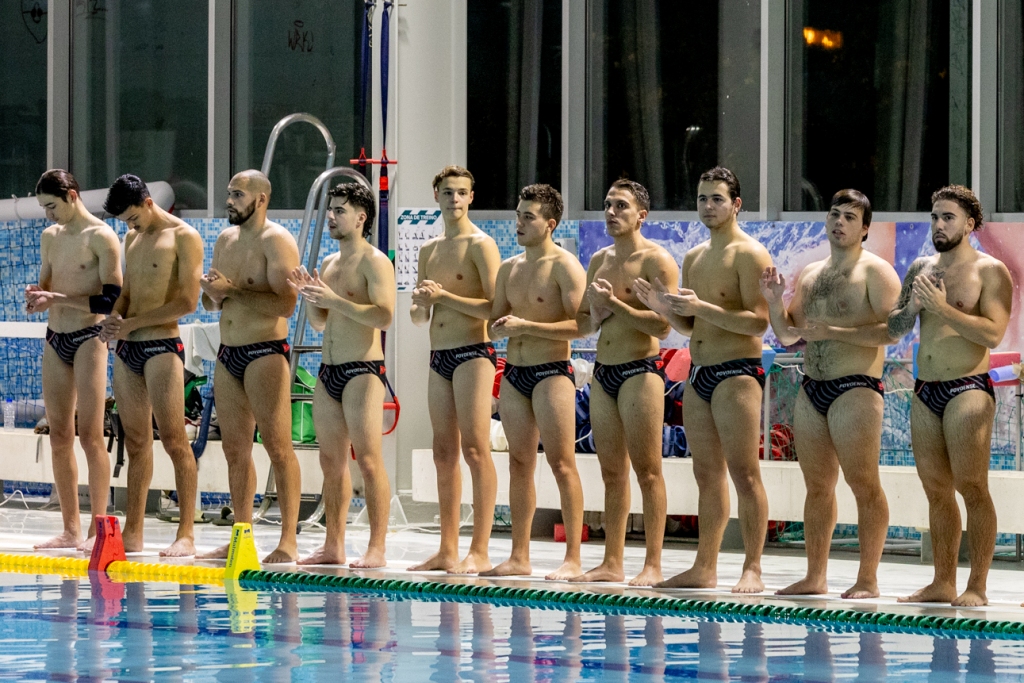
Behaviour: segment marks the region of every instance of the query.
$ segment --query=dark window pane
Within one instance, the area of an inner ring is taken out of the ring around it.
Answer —
[[[697,180],[702,172],[718,164],[731,168],[740,179],[746,208],[757,210],[759,203],[760,92],[760,2],[756,0],[722,0],[690,3],[677,0],[592,0],[588,5],[587,148],[586,209],[600,211],[609,184],[623,175],[648,187],[653,209],[695,210]]]
[[[789,0],[787,7],[787,139],[786,210],[823,210],[837,190],[852,187],[867,193],[876,211],[929,211],[931,192],[948,183],[970,184],[970,3],[966,0],[863,0],[855,3],[826,0]]]
[[[174,187],[178,209],[206,208],[208,4],[207,0],[99,0],[72,3],[72,134],[71,169],[84,190],[106,187],[120,174],[133,173],[148,181],[166,180]]]
[[[997,210],[1001,212],[1024,212],[1024,0],[1005,0],[999,4],[999,17],[1000,35],[998,64],[999,74],[999,98],[998,187]]]
[[[468,127],[468,164],[476,179],[474,209],[511,209],[515,207],[520,187],[541,181],[560,189],[561,131],[561,60],[562,0],[470,0],[468,6],[467,87]]]
[[[24,196],[33,191],[39,176],[46,168],[47,40],[47,1],[35,2],[0,2],[0,137],[0,197],[7,198],[13,194]]]
[[[360,149],[359,132],[360,63],[363,2],[355,0],[236,0],[234,7],[234,30],[232,90],[232,172],[261,167],[269,135],[275,123],[289,114],[303,112],[315,116],[326,125],[337,147],[335,165],[348,165],[349,159],[357,157]],[[270,209],[302,209],[313,180],[324,170],[327,158],[326,145],[321,133],[308,123],[296,123],[286,129],[277,143],[270,177],[273,188]],[[367,156],[374,157],[380,150],[370,149],[371,120],[368,106],[366,125]],[[393,42],[397,26],[393,20],[391,28]],[[375,36],[374,51],[380,49]],[[224,194],[215,200],[223,202]]]

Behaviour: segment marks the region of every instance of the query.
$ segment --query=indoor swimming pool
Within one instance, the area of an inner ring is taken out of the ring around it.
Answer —
[[[1024,668],[1024,641],[854,631],[848,626],[824,626],[544,609],[483,603],[443,602],[349,592],[281,592],[147,582],[115,583],[104,575],[82,578],[0,573],[0,680],[117,681],[513,681],[517,683],[546,681],[805,680],[891,680],[968,681],[1016,680]]]

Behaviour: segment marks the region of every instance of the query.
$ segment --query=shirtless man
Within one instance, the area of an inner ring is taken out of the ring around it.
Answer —
[[[410,314],[414,325],[430,325],[431,354],[428,387],[428,402],[433,433],[433,456],[437,474],[440,507],[441,539],[439,552],[409,571],[442,570],[463,575],[491,569],[488,549],[497,489],[496,473],[490,452],[491,395],[496,363],[495,351],[487,336],[487,322],[490,318],[500,255],[495,242],[472,223],[467,214],[473,199],[473,175],[461,166],[447,166],[433,180],[434,198],[440,205],[445,226],[444,234],[427,242],[418,253],[418,286],[413,293]],[[460,444],[472,476],[474,521],[472,540],[468,556],[460,562],[458,555],[459,517],[462,485],[459,461]]]
[[[153,469],[153,421],[155,417],[162,447],[172,459],[179,506],[179,524],[175,542],[159,554],[174,557],[194,555],[194,523],[197,489],[197,465],[184,428],[184,347],[179,336],[178,319],[196,311],[203,260],[203,241],[197,230],[155,205],[143,180],[127,173],[116,180],[108,193],[103,210],[125,222],[130,229],[125,241],[126,272],[124,286],[111,314],[102,322],[101,340],[115,340],[114,391],[128,455],[128,498],[123,539],[126,552],[142,552],[145,506]]]
[[[323,491],[327,532],[324,544],[298,564],[343,564],[346,560],[344,540],[346,516],[351,498],[349,451],[352,447],[366,487],[366,502],[369,514],[370,538],[366,554],[349,565],[354,568],[384,567],[391,492],[382,454],[383,404],[385,384],[384,354],[379,331],[390,327],[394,311],[396,291],[394,268],[387,256],[368,242],[376,214],[374,195],[360,184],[349,183],[336,186],[330,193],[328,224],[331,237],[339,241],[339,252],[324,258],[322,280],[319,271],[310,276],[303,267],[294,270],[290,279],[292,286],[308,303],[309,321],[314,330],[324,331],[322,360],[313,399],[313,415],[320,446],[320,460],[324,475]]]
[[[28,285],[25,294],[28,314],[50,311],[42,362],[43,393],[53,460],[53,472],[63,518],[63,534],[34,547],[38,548],[76,548],[90,552],[95,538],[95,522],[90,524],[86,542],[82,543],[78,499],[78,470],[74,447],[76,407],[79,439],[88,461],[90,499],[93,516],[106,514],[110,483],[110,459],[103,442],[103,422],[107,373],[107,349],[99,339],[101,317],[110,312],[121,290],[120,246],[115,232],[86,209],[79,197],[79,184],[69,172],[55,168],[41,175],[35,190],[39,204],[44,208],[47,219],[55,223],[42,232],[39,285]]]
[[[580,552],[583,518],[583,490],[575,462],[575,383],[569,341],[579,337],[576,316],[585,290],[586,274],[576,257],[555,244],[551,236],[561,218],[563,206],[560,194],[550,185],[529,185],[520,192],[517,213],[517,241],[526,251],[503,262],[498,272],[491,326],[491,338],[509,338],[501,389],[499,410],[509,444],[513,547],[510,559],[481,576],[530,575],[529,542],[536,502],[534,478],[539,443],[543,443],[546,457],[559,489],[566,536],[566,552],[563,564],[545,578],[552,580],[567,579],[581,574]]]
[[[259,171],[250,170],[237,173],[228,184],[227,215],[232,226],[221,233],[215,245],[212,266],[200,281],[205,309],[220,312],[221,345],[213,384],[223,444],[229,469],[229,482],[235,522],[251,523],[257,482],[252,450],[254,430],[258,427],[276,478],[281,514],[281,535],[278,547],[263,560],[267,563],[285,563],[297,560],[297,528],[301,486],[299,466],[292,444],[288,322],[298,297],[287,278],[300,263],[296,241],[286,229],[266,218],[271,188],[269,179]],[[227,557],[227,544],[204,556],[212,558]]]
[[[581,306],[577,318],[579,333],[585,337],[600,330],[591,394],[591,423],[605,490],[605,552],[601,565],[579,576],[574,581],[624,581],[623,561],[626,527],[630,506],[630,463],[635,471],[642,496],[646,552],[643,570],[629,584],[649,586],[662,581],[661,560],[667,505],[665,484],[662,472],[662,439],[665,381],[659,343],[671,330],[663,317],[645,306],[636,295],[634,282],[639,279],[670,283],[673,288],[678,280],[678,267],[668,251],[643,237],[640,231],[650,206],[649,194],[641,184],[622,178],[611,185],[604,202],[606,229],[615,242],[593,255],[587,273],[587,305]]]
[[[776,337],[787,346],[806,339],[804,378],[795,403],[794,426],[798,457],[807,490],[804,515],[808,568],[805,578],[777,592],[781,595],[827,593],[827,563],[837,514],[835,492],[840,468],[857,501],[861,561],[857,582],[841,596],[852,599],[878,597],[877,572],[888,527],[888,506],[879,476],[884,387],[882,377],[885,345],[889,343],[887,320],[899,294],[899,279],[891,264],[861,248],[871,222],[871,204],[866,196],[855,190],[842,190],[834,195],[825,225],[831,253],[829,258],[808,265],[798,276],[788,311],[782,297],[787,282],[773,266],[764,270],[759,287],[768,304],[771,321]]]
[[[762,336],[768,325],[767,303],[759,290],[760,273],[772,263],[766,248],[742,231],[736,219],[742,203],[739,181],[731,171],[720,166],[703,173],[698,186],[698,209],[702,222],[711,230],[710,239],[687,252],[682,265],[682,286],[677,295],[666,293],[666,282],[637,282],[640,299],[662,314],[677,331],[689,336],[692,364],[684,401],[684,417],[699,494],[699,545],[694,567],[664,582],[663,587],[713,588],[717,586],[717,559],[729,514],[728,472],[736,487],[741,528],[746,554],[741,578],[732,590],[743,594],[763,591],[760,562],[767,529],[768,503],[760,475],[758,451],[764,371],[761,364]]]
[[[889,336],[897,340],[913,329],[918,314],[921,321],[915,394],[911,410],[911,434],[916,466],[927,496],[934,557],[934,582],[900,601],[907,602],[950,602],[956,606],[987,605],[986,582],[994,551],[997,519],[988,486],[992,425],[995,411],[994,390],[988,374],[989,352],[1001,342],[1011,313],[1012,281],[1005,264],[974,249],[967,237],[983,225],[982,207],[971,189],[955,185],[942,188],[932,195],[931,232],[937,255],[917,259],[908,269],[898,303],[888,318]],[[961,493],[966,507],[971,569],[966,591],[957,596],[956,573],[962,523],[954,492]]]

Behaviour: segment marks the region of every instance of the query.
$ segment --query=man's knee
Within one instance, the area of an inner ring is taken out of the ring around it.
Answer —
[[[490,452],[489,445],[470,443],[463,443],[463,456],[471,470],[478,469],[490,460]]]
[[[653,468],[639,470],[636,473],[637,481],[640,489],[645,493],[665,484],[662,472]]]
[[[348,460],[347,455],[340,457],[333,455],[329,455],[321,451],[319,458],[319,463],[325,478],[334,479],[342,477],[348,468]]]
[[[548,462],[556,483],[560,486],[574,479],[578,478],[578,475],[574,459],[564,458],[555,459],[549,458]]]
[[[957,481],[955,487],[958,492],[962,495],[965,505],[968,509],[980,506],[986,506],[992,504],[989,488],[986,480],[974,479],[963,481]]]
[[[878,477],[868,473],[853,473],[844,475],[845,480],[858,502],[868,502],[877,500],[881,497],[884,497],[884,492]]]
[[[761,486],[761,479],[759,470],[755,467],[743,467],[731,472],[731,477],[738,496],[744,496],[754,494]]]
[[[602,480],[606,487],[615,486],[628,486],[629,482],[629,466],[627,462],[613,464],[601,462],[601,474]]]
[[[252,451],[250,443],[242,446],[222,441],[224,454],[229,468],[233,468],[239,465],[252,464]]]
[[[142,453],[151,451],[153,442],[152,431],[135,431],[129,432],[126,430],[124,435],[125,447],[129,455],[138,453]]]

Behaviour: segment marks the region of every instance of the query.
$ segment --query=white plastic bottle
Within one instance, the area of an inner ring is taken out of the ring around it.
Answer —
[[[14,431],[15,427],[15,404],[11,398],[7,398],[4,404],[4,431]]]

